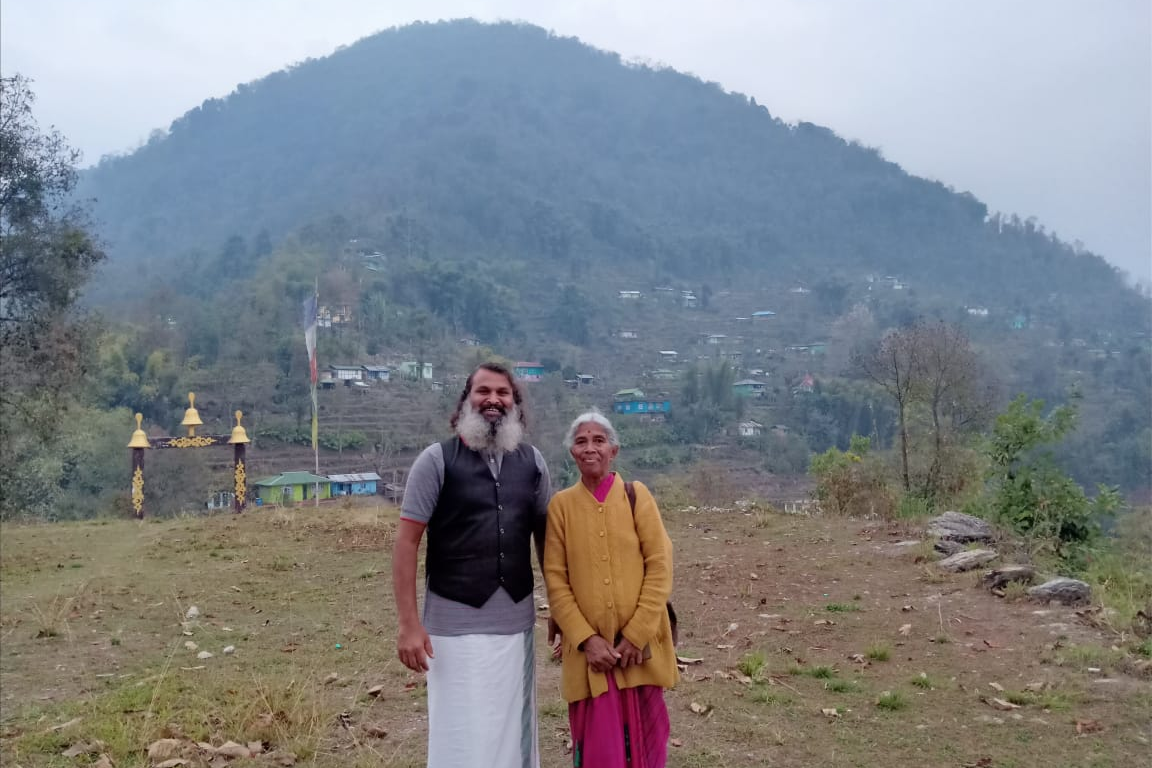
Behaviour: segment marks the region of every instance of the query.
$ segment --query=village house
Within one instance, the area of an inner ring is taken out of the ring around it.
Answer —
[[[377,487],[382,478],[375,471],[365,473],[335,474],[327,476],[331,484],[330,492],[332,497],[356,495],[355,496],[373,495],[377,494]]]
[[[403,378],[409,380],[432,380],[433,376],[433,366],[429,363],[423,363],[422,365],[416,361],[404,361],[398,367],[398,371]]]
[[[519,379],[526,382],[538,382],[542,380],[545,373],[543,365],[538,362],[516,362],[514,365],[514,376]]]
[[[763,397],[767,390],[767,385],[761,382],[751,379],[745,379],[733,383],[732,388],[735,394],[742,397]]]
[[[304,471],[291,471],[258,480],[252,484],[258,504],[289,504],[318,498],[326,499],[331,497],[331,483],[329,479]]]
[[[677,362],[679,357],[677,352],[672,350],[662,350],[658,352],[663,361],[672,363]]]
[[[824,354],[826,350],[826,344],[823,342],[815,342],[817,343],[788,345],[785,350],[793,353],[815,355]]]
[[[336,381],[362,381],[365,376],[364,366],[355,365],[330,365],[328,368],[331,374],[332,379]]]
[[[728,362],[738,368],[742,363],[744,355],[742,351],[736,350],[725,350],[720,352],[720,359]]]
[[[331,328],[329,327],[346,325],[352,323],[352,311],[349,304],[333,304],[331,305],[321,305],[317,311],[317,327]]]
[[[793,390],[793,394],[807,394],[815,392],[816,383],[814,378],[810,373],[806,373],[802,378],[797,386]]]
[[[741,437],[753,437],[760,436],[763,432],[763,425],[753,420],[738,423],[738,432]]]
[[[637,388],[631,388],[616,392],[613,397],[613,412],[620,414],[643,414],[658,415],[662,418],[663,414],[671,412],[671,402],[662,394],[656,397],[649,397],[641,390]]]
[[[362,365],[364,372],[364,379],[368,381],[374,381],[389,382],[391,373],[389,368],[385,366],[373,365]]]
[[[626,329],[618,331],[617,336],[622,339],[637,339],[638,335],[637,331],[630,329]]]
[[[619,298],[623,300],[639,300],[641,297],[641,292],[637,290],[620,290],[618,293]]]
[[[596,380],[595,376],[588,374],[577,374],[576,381],[578,386],[590,386],[595,384]]]
[[[677,375],[675,371],[668,369],[656,369],[648,372],[649,377],[656,380],[668,380],[675,379]]]
[[[762,310],[751,313],[754,319],[764,319],[773,317],[777,316],[775,312],[766,310]]]

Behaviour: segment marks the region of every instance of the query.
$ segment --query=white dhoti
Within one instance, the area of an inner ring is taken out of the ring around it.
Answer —
[[[431,636],[434,658],[430,659],[427,677],[429,722],[428,768],[466,768],[473,766],[488,768],[539,768],[539,754],[535,681],[534,631],[529,630],[515,635],[495,635]]]

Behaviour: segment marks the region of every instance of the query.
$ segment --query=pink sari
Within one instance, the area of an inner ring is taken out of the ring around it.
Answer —
[[[574,768],[665,768],[667,757],[667,745],[670,734],[670,723],[662,689],[657,686],[643,686],[621,690],[617,687],[614,674],[608,674],[608,691],[599,696],[569,704],[569,717],[573,744],[572,751]],[[602,503],[616,478],[613,472],[603,480],[593,495]]]

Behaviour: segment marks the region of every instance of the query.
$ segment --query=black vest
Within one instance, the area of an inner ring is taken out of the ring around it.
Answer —
[[[484,455],[468,448],[457,437],[441,443],[444,462],[444,482],[427,528],[428,542],[426,565],[429,589],[439,596],[479,608],[502,586],[517,603],[532,592],[531,540],[536,522],[536,490],[540,475],[532,447],[523,443],[502,458],[499,480],[494,479]]]

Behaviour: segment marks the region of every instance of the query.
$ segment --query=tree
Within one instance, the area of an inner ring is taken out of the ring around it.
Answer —
[[[909,419],[912,409],[925,410],[930,420],[933,445],[931,462],[918,491],[925,499],[935,500],[942,491],[942,472],[949,434],[953,431],[974,426],[989,413],[992,392],[984,386],[984,375],[977,356],[963,331],[946,323],[920,321],[910,326],[891,331],[869,351],[858,356],[857,365],[867,377],[884,389],[897,406],[902,478],[905,493],[913,490],[912,478],[909,466]]]
[[[933,436],[933,449],[932,460],[924,486],[924,497],[936,500],[941,490],[941,476],[945,448],[946,418],[950,423],[947,428],[959,429],[976,425],[985,420],[991,409],[992,393],[984,384],[984,376],[977,356],[964,332],[957,327],[941,322],[916,326],[915,330],[921,394],[930,412]]]
[[[911,490],[908,453],[908,410],[916,396],[917,370],[919,365],[917,344],[912,329],[903,329],[890,332],[881,339],[875,347],[857,357],[857,364],[865,376],[881,387],[892,399],[897,409],[901,459],[902,482],[905,493]]]
[[[69,147],[57,131],[42,134],[32,114],[33,94],[28,80],[19,75],[0,79],[0,344],[25,346],[73,306],[79,290],[103,255],[87,231],[84,211],[68,199],[76,181],[75,163],[79,160],[79,152]]]
[[[72,388],[81,381],[88,356],[89,325],[73,311],[80,290],[103,254],[87,231],[84,209],[70,200],[79,155],[57,131],[42,132],[32,114],[34,95],[26,78],[18,75],[0,79],[0,441],[4,446],[0,460],[0,516],[35,512],[51,503],[53,489],[59,487],[64,464],[50,455]]]

